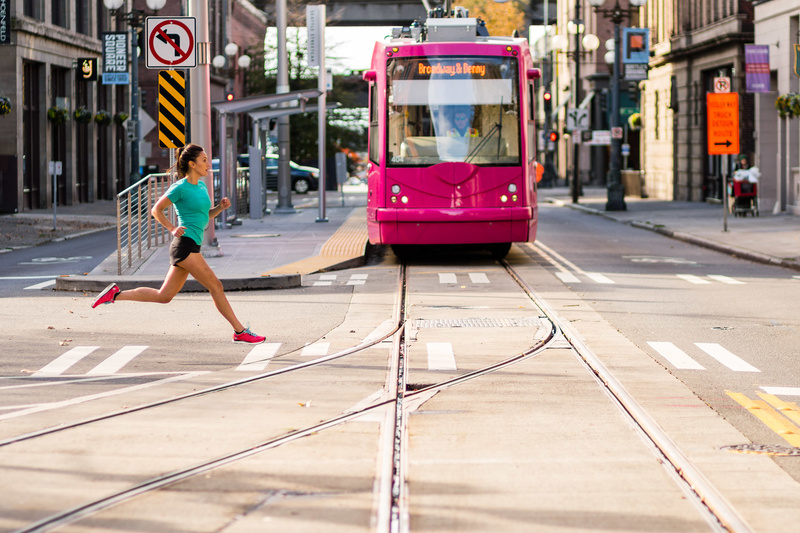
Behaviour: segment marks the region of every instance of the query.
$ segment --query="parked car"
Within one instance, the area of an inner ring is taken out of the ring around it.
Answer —
[[[301,166],[290,160],[289,164],[292,188],[297,194],[305,194],[310,191],[314,191],[318,190],[319,184],[319,169],[313,167]],[[277,190],[278,170],[278,156],[270,154],[265,156],[266,162],[266,188],[269,190]],[[237,159],[239,167],[249,167],[249,154],[242,154]]]

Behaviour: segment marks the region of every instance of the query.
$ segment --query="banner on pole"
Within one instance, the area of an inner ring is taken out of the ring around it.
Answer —
[[[794,44],[794,74],[800,77],[800,44]]]
[[[761,45],[745,44],[745,51],[746,93],[761,93],[770,92],[770,78],[769,49],[769,45]]]

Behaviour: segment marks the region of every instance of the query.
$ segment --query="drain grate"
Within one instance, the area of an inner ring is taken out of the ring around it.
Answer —
[[[414,326],[419,329],[426,328],[464,328],[468,327],[472,328],[477,327],[538,327],[540,324],[539,318],[530,317],[526,318],[512,318],[504,319],[482,318],[448,319],[415,319]]]
[[[778,445],[770,445],[752,444],[748,444],[725,446],[720,449],[740,453],[763,454],[777,456],[800,456],[800,448]]]

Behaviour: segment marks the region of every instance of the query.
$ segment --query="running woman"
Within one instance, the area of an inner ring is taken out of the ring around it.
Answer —
[[[204,231],[210,220],[232,205],[227,197],[221,199],[220,203],[212,208],[210,196],[202,177],[207,175],[211,168],[211,162],[201,146],[190,144],[179,150],[177,157],[177,168],[181,179],[172,185],[151,210],[152,216],[174,236],[169,250],[171,266],[160,289],[141,287],[121,292],[116,283],[105,288],[93,303],[92,307],[127,300],[144,302],[167,303],[180,291],[190,274],[209,291],[218,310],[234,329],[233,342],[255,344],[264,343],[266,337],[255,334],[237,319],[226,297],[221,283],[200,252]],[[163,212],[174,204],[178,217],[178,226],[174,226]]]

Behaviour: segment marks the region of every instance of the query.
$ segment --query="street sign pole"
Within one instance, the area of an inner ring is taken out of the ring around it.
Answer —
[[[210,73],[210,51],[208,5],[207,0],[191,0],[189,4],[189,14],[197,19],[196,45],[197,49],[197,67],[190,79],[191,127],[190,141],[203,147],[209,159],[212,159]],[[212,249],[204,251],[205,256],[218,256],[222,255],[215,235],[214,224],[209,224],[206,229],[203,244]],[[213,201],[213,177],[210,173],[202,177]]]

